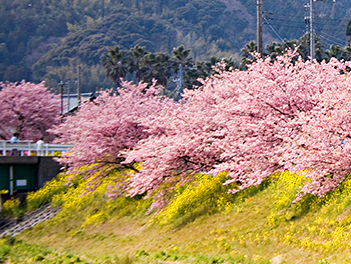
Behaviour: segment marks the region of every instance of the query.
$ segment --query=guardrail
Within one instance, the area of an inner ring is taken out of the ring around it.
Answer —
[[[61,156],[63,152],[67,152],[68,149],[73,147],[73,145],[67,144],[54,144],[44,143],[42,150],[37,150],[37,144],[30,140],[21,140],[16,143],[12,143],[8,140],[0,140],[0,153],[3,156],[9,156],[13,155],[18,156],[31,156],[32,154],[36,154],[36,156],[54,156],[58,154],[58,152]]]

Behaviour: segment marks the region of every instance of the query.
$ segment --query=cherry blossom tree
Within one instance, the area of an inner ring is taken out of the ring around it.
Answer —
[[[60,103],[58,97],[48,91],[43,83],[37,84],[23,81],[20,83],[0,83],[1,88],[0,93],[0,138],[5,140],[10,138],[14,133],[18,134],[18,138],[24,140],[37,140],[43,137],[47,141],[52,140],[52,135],[47,130],[58,124],[60,121]]]
[[[345,161],[351,157],[340,159],[346,152],[340,153],[341,143],[349,133],[348,120],[346,116],[349,111],[347,100],[351,91],[350,80],[344,73],[349,63],[341,63],[334,59],[328,63],[316,63],[297,61],[295,64],[291,63],[291,54],[279,58],[277,62],[272,64],[267,61],[261,61],[251,67],[249,71],[253,78],[240,88],[249,93],[249,106],[247,102],[239,104],[242,110],[246,108],[245,112],[255,119],[250,118],[245,127],[249,127],[250,132],[249,137],[240,137],[244,143],[235,151],[230,147],[238,147],[235,136],[235,128],[222,142],[227,146],[224,153],[228,159],[224,162],[216,166],[216,169],[228,171],[231,178],[227,183],[238,182],[240,189],[259,184],[264,178],[275,172],[286,170],[297,172],[305,171],[307,180],[298,196],[308,193],[323,196],[329,191],[334,190],[349,172],[350,164]]]
[[[351,86],[349,74],[338,74],[338,70],[345,72],[345,65],[341,64],[335,60],[327,64],[318,65],[322,70],[328,72],[323,76],[329,80],[328,89],[317,95],[319,102],[312,110],[300,114],[297,121],[302,124],[301,131],[292,142],[290,159],[295,165],[295,171],[305,169],[306,176],[310,179],[302,188],[298,196],[298,200],[303,195],[309,193],[315,195],[324,196],[327,192],[332,191],[343,181],[346,175],[351,173],[351,119],[350,115],[351,107]]]
[[[69,117],[64,122],[54,129],[55,134],[59,137],[56,141],[71,143],[74,145],[68,154],[61,157],[59,162],[69,165],[70,172],[83,166],[95,165],[93,172],[107,164],[108,170],[116,168],[128,168],[137,171],[133,164],[123,164],[125,157],[127,151],[133,148],[139,141],[148,137],[150,133],[147,130],[147,126],[143,125],[143,120],[156,118],[157,114],[164,105],[172,105],[172,101],[164,98],[158,95],[163,88],[154,84],[149,87],[144,82],[136,86],[130,82],[122,82],[122,87],[118,89],[116,94],[111,91],[102,91],[96,99],[82,104],[77,114]],[[105,175],[99,173],[96,179]],[[94,182],[95,178],[91,181]]]
[[[236,183],[237,187],[233,193],[251,186],[257,186],[269,175],[286,170],[305,173],[307,180],[297,196],[298,200],[305,193],[322,196],[335,189],[350,171],[351,151],[350,114],[351,108],[351,85],[348,70],[351,64],[331,59],[329,63],[305,62],[296,57],[296,52],[289,50],[284,56],[278,56],[274,62],[256,56],[257,60],[249,66],[247,71],[225,71],[217,68],[217,74],[202,81],[203,86],[194,90],[185,90],[182,100],[177,103],[159,96],[161,88],[154,85],[148,88],[145,84],[133,85],[129,83],[123,83],[124,88],[118,89],[118,94],[103,93],[95,100],[83,105],[77,115],[69,118],[55,130],[61,141],[74,143],[74,147],[69,155],[61,158],[61,162],[69,164],[73,168],[91,164],[110,164],[109,168],[130,167],[136,171],[123,183],[129,195],[146,194],[154,199],[151,209],[155,207],[159,210],[167,203],[165,194],[177,184],[191,181],[196,172],[215,174],[225,170],[228,174],[228,180],[225,184]],[[120,189],[111,187],[108,193],[112,196]],[[130,166],[137,162],[141,166],[137,169]]]
[[[228,184],[234,182],[239,187],[231,192],[235,192],[253,185],[257,186],[267,177],[273,173],[287,170],[296,171],[307,170],[307,181],[300,194],[309,193],[322,196],[328,191],[333,190],[343,179],[345,173],[349,172],[349,156],[339,159],[348,152],[341,145],[341,141],[349,137],[348,121],[350,84],[348,76],[344,73],[348,64],[333,60],[328,63],[319,63],[304,62],[300,59],[292,63],[296,54],[291,50],[286,55],[278,57],[274,63],[269,59],[258,59],[245,71],[219,71],[218,74],[204,81],[201,89],[185,92],[183,101],[176,110],[163,109],[158,118],[147,124],[151,128],[160,132],[141,141],[128,155],[126,162],[137,160],[143,161],[141,171],[133,176],[130,185],[132,189],[131,195],[147,192],[159,200],[154,206],[161,208],[166,202],[163,197],[167,190],[163,189],[155,192],[164,182],[169,189],[178,182],[190,181],[193,174],[200,171],[216,174],[220,171],[228,171]],[[323,126],[324,122],[330,125]],[[322,129],[323,133],[317,133]]]

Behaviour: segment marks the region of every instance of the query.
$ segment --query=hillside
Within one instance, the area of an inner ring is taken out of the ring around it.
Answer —
[[[52,260],[60,259],[62,263],[151,263],[167,264],[204,263],[238,263],[265,264],[272,263],[341,264],[350,262],[350,216],[350,176],[337,190],[323,198],[309,196],[296,204],[292,203],[303,176],[284,172],[278,179],[273,176],[257,187],[252,187],[235,195],[226,193],[229,187],[221,184],[226,178],[222,176],[214,178],[199,174],[196,183],[176,189],[172,196],[169,205],[158,214],[144,215],[151,202],[140,197],[132,198],[120,197],[107,203],[103,194],[109,179],[105,179],[102,185],[94,195],[77,197],[86,186],[85,181],[67,190],[62,180],[55,180],[36,193],[30,195],[27,202],[29,207],[37,206],[42,202],[52,200],[54,206],[62,206],[62,211],[52,219],[20,234],[15,241],[7,238],[0,241],[0,258],[11,263],[58,263]]]
[[[256,24],[256,1],[232,0],[215,1],[183,0],[176,1],[156,0],[136,0],[132,1],[114,0],[97,1],[93,0],[53,0],[23,1],[1,0],[0,19],[0,81],[18,81],[22,79],[38,82],[46,79],[47,85],[54,88],[60,80],[76,79],[76,65],[83,65],[83,91],[92,91],[97,87],[110,87],[113,83],[106,81],[100,62],[101,55],[107,51],[107,47],[117,45],[124,49],[128,49],[136,45],[145,46],[150,52],[163,51],[171,54],[172,49],[182,44],[191,49],[194,60],[205,60],[212,56],[222,57],[237,53],[251,40],[255,40]],[[305,33],[304,12],[304,3],[296,0],[278,1],[266,0],[263,4],[265,21],[264,30],[264,40],[265,44],[279,39],[272,28],[284,39],[298,39]],[[331,44],[346,45],[345,30],[347,23],[351,18],[351,2],[344,0],[335,3],[331,1],[316,4],[316,32],[321,35],[322,44],[328,49]]]

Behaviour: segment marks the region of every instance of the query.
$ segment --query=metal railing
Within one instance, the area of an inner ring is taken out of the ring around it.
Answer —
[[[38,150],[37,148],[37,144],[30,140],[21,140],[16,143],[11,143],[10,140],[0,140],[0,155],[5,156],[9,156],[13,155],[20,156],[30,156],[34,154],[37,156],[53,156],[62,155],[62,153],[67,152],[68,149],[73,147],[73,145],[67,144],[54,144],[44,143],[42,149]]]

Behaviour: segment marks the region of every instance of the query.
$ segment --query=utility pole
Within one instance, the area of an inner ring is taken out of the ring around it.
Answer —
[[[263,51],[262,46],[262,0],[257,0],[257,52],[261,54],[261,56]]]
[[[81,102],[81,66],[78,66],[77,77],[77,105],[79,108],[79,106]]]
[[[312,63],[314,61],[315,53],[314,35],[314,31],[313,16],[314,12],[313,11],[313,5],[316,0],[310,0],[310,13],[309,17],[310,27],[310,54]]]
[[[183,69],[197,70],[196,69],[198,68],[194,67],[182,66],[183,65],[179,64],[179,70],[178,68],[177,78],[173,80],[177,85],[176,92],[179,95],[181,91],[183,83]]]
[[[318,2],[322,2],[325,0],[310,0],[310,3],[305,5],[305,7],[308,11],[309,8],[309,16],[306,16],[305,19],[306,24],[309,24],[310,42],[310,54],[312,63],[315,58],[315,47],[314,38],[315,34],[314,29],[314,3]],[[335,2],[335,0],[332,1]]]
[[[64,84],[63,81],[60,81],[59,85],[60,87],[60,99],[61,103],[60,101],[61,105],[61,116],[63,116],[63,88]]]
[[[180,63],[179,65],[179,70],[178,68],[177,78],[174,80],[177,84],[176,94],[177,93],[178,95],[182,87],[183,77],[183,67]]]
[[[67,85],[67,112],[71,111],[70,110],[70,80],[69,79],[66,83]]]
[[[314,28],[313,19],[314,14],[313,3],[317,0],[310,0],[310,44],[311,60],[313,63],[315,56],[315,52],[314,35]]]

